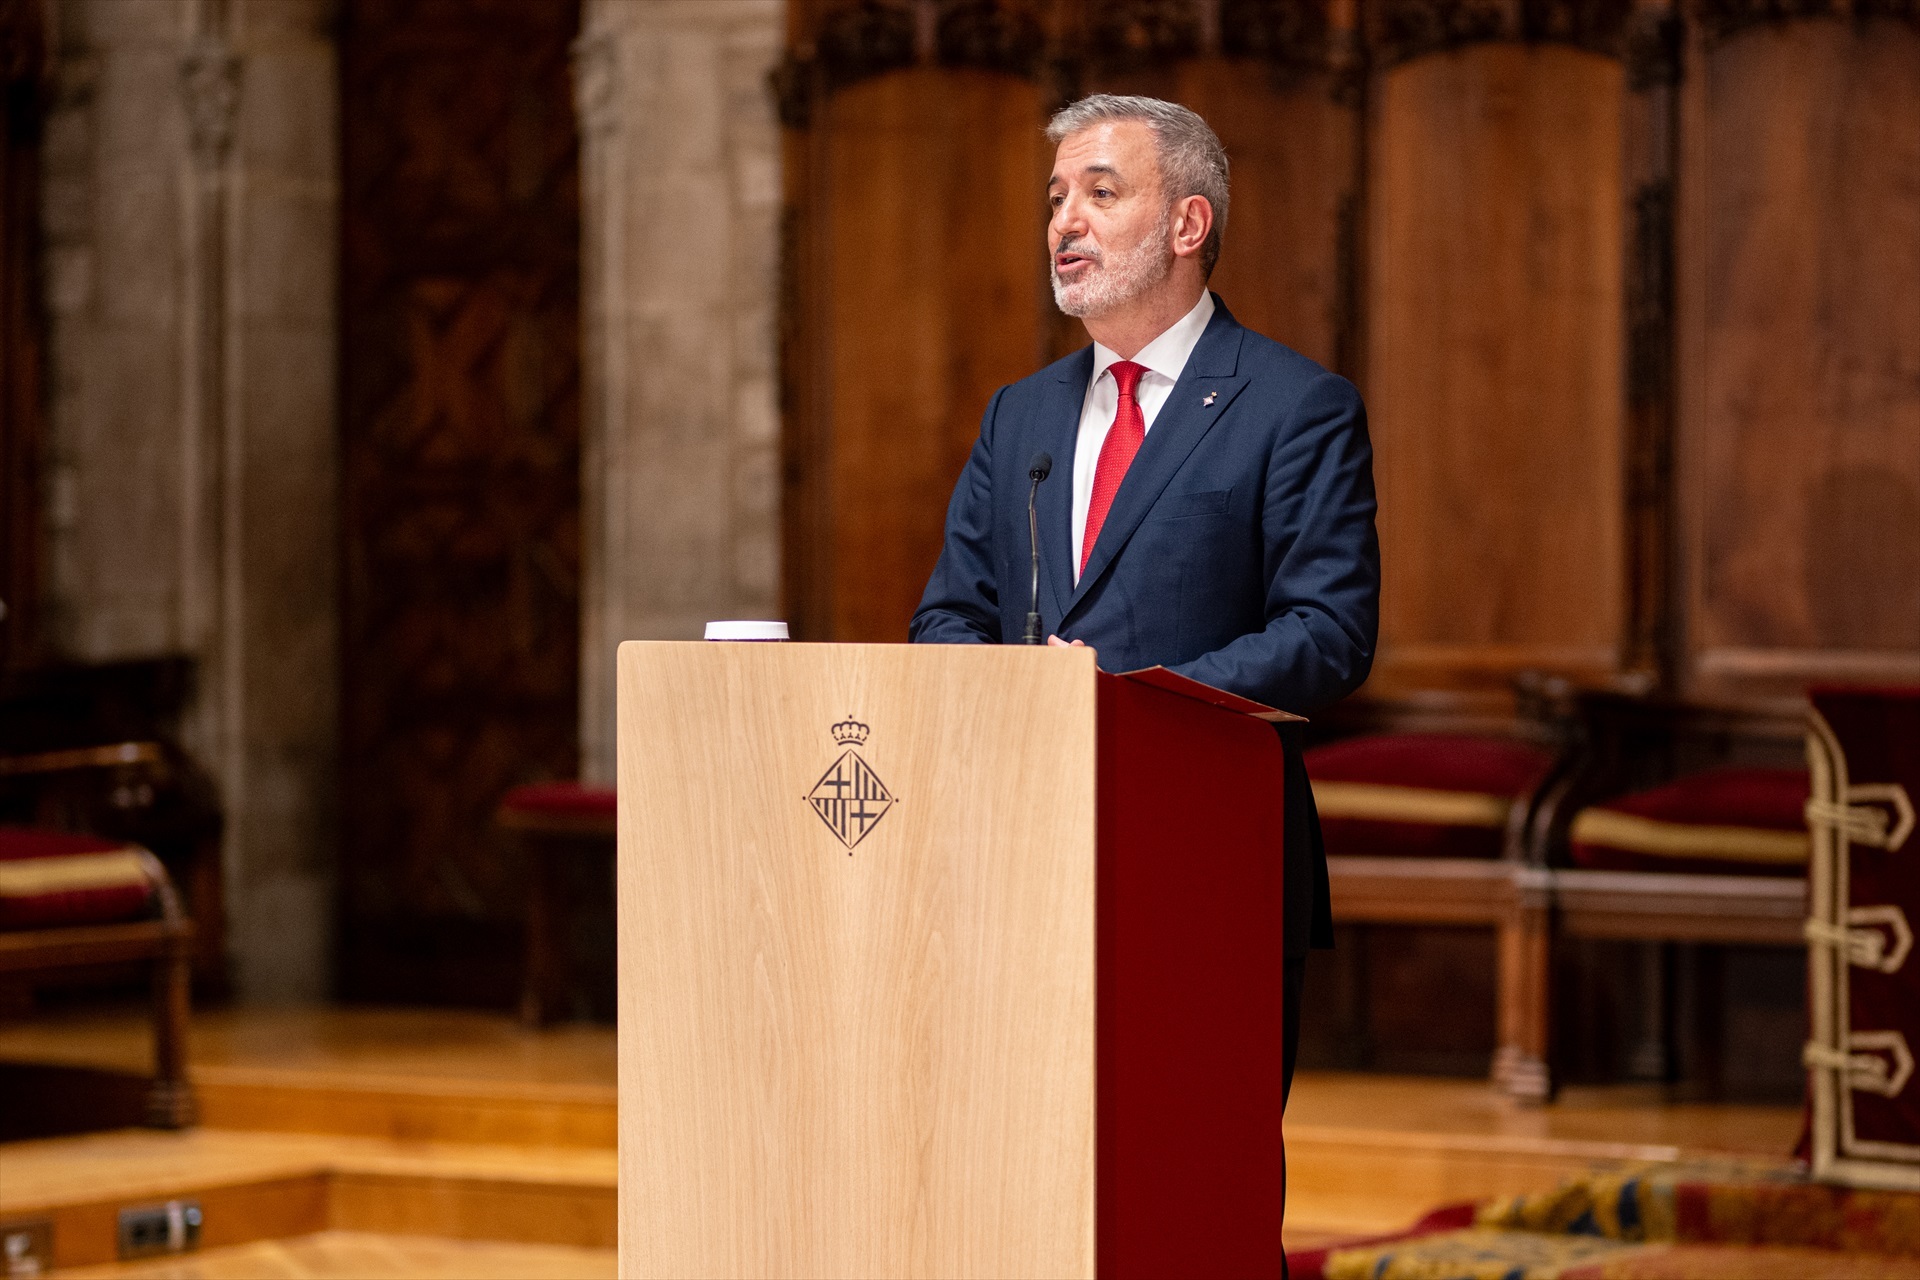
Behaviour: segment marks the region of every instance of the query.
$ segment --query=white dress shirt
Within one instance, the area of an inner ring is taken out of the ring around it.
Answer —
[[[1079,581],[1086,521],[1100,452],[1118,410],[1118,387],[1109,368],[1122,357],[1097,342],[1094,346],[1094,371],[1084,399],[1074,456],[1071,536],[1075,584]],[[1135,394],[1148,434],[1216,309],[1210,291],[1204,291],[1194,307],[1131,359],[1145,368]]]

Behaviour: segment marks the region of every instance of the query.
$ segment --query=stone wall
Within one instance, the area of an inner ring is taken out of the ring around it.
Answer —
[[[198,659],[201,690],[187,729],[189,748],[216,773],[227,815],[226,880],[239,991],[258,1000],[317,996],[329,987],[336,688],[335,528],[336,70],[328,0],[56,0],[57,95],[45,136],[44,217],[50,394],[46,486],[48,643],[62,657],[93,661],[182,651]]]
[[[583,538],[582,762],[588,777],[613,776],[613,654],[622,639],[696,639],[709,618],[779,617],[778,425],[776,359],[780,137],[767,80],[783,49],[783,0],[588,0],[576,63],[583,150],[585,356]]]

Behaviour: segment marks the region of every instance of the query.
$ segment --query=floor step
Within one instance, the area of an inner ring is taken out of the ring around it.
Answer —
[[[201,1067],[194,1072],[204,1124],[223,1129],[371,1137],[413,1141],[614,1149],[617,1143],[616,1089],[612,1086],[524,1084],[509,1087],[459,1080],[442,1081],[238,1067]]]
[[[127,1132],[5,1145],[0,1151],[0,1221],[31,1211],[57,1215],[62,1258],[109,1260],[120,1208],[187,1196],[199,1198],[207,1215],[206,1248],[337,1230],[549,1244],[579,1248],[611,1247],[615,1228],[616,1044],[611,1027],[525,1028],[499,1014],[348,1008],[217,1010],[194,1017],[193,1068],[206,1127],[190,1134]],[[1551,1106],[1518,1105],[1478,1081],[1302,1072],[1288,1109],[1289,1238],[1302,1241],[1403,1227],[1436,1204],[1541,1190],[1602,1164],[1722,1154],[1784,1159],[1800,1128],[1799,1108],[1711,1105],[1679,1101],[1653,1085],[1568,1090]],[[0,1062],[84,1064],[95,1070],[138,1071],[151,1053],[149,1030],[140,1012],[44,1017],[0,1028]]]
[[[317,1135],[250,1133],[204,1128],[177,1134],[137,1130],[8,1144],[0,1184],[0,1224],[50,1224],[54,1267],[109,1263],[119,1256],[118,1224],[121,1211],[177,1200],[196,1202],[201,1212],[200,1248],[211,1249],[334,1230],[605,1248],[615,1245],[616,1159],[612,1150],[443,1144]]]

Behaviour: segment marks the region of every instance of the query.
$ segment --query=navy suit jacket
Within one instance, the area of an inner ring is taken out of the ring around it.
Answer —
[[[1158,665],[1274,707],[1309,715],[1360,687],[1370,669],[1376,641],[1380,574],[1370,450],[1362,401],[1352,385],[1312,361],[1238,324],[1216,294],[1214,314],[1124,478],[1077,586],[1072,575],[1072,472],[1081,411],[1094,365],[1091,346],[995,393],[949,507],[943,551],[910,626],[914,642],[1015,643],[1021,638],[1029,605],[1028,467],[1035,453],[1050,452],[1055,465],[1038,498],[1043,633],[1086,642],[1104,670],[1120,672]],[[1324,856],[1295,726],[1281,728],[1287,747],[1286,951],[1332,943]]]

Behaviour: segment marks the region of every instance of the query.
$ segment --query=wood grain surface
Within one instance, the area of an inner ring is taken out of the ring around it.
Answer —
[[[1375,446],[1384,578],[1380,657],[1374,683],[1443,684],[1504,677],[1525,666],[1603,675],[1617,662],[1624,622],[1621,67],[1604,56],[1544,45],[1479,45],[1414,60],[1378,76],[1371,161],[1367,390]]]
[[[1051,152],[1040,135],[1040,91],[1024,81],[986,71],[917,69],[858,84],[834,96],[798,156],[808,176],[807,215],[788,251],[802,259],[813,298],[797,327],[805,331],[793,356],[811,361],[802,400],[790,396],[791,425],[809,444],[793,479],[800,520],[790,527],[788,590],[797,633],[810,640],[901,641],[940,550],[946,505],[994,390],[1033,371],[1042,361],[1041,305],[1045,295],[1044,184]]]
[[[1920,671],[1920,182],[1920,31],[1885,18],[1852,24],[1817,20],[1744,31],[1711,48],[1686,100],[1681,312],[1683,328],[1682,490],[1693,685],[1712,696],[1795,693],[1816,681],[1914,682]]]
[[[1227,234],[1210,288],[1219,293],[1241,323],[1350,378],[1357,376],[1345,330],[1351,322],[1351,244],[1343,245],[1357,194],[1358,114],[1352,105],[1337,100],[1325,76],[1277,88],[1269,68],[1244,60],[1208,59],[1182,68],[1179,101],[1202,114],[1230,154],[1232,182]]]
[[[1094,1264],[1095,666],[1090,652],[1007,648],[626,643],[619,655],[621,1245],[623,1274],[634,1276],[1086,1275]],[[828,728],[852,716],[870,728],[860,753],[898,801],[851,852],[802,799],[843,750]]]

